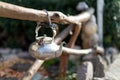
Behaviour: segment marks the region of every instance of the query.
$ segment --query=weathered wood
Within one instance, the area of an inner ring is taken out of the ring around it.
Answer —
[[[97,19],[98,29],[99,27],[98,32],[100,40],[100,43],[99,43],[102,47],[103,45],[103,18],[104,4],[104,0],[97,0]]]
[[[85,49],[93,47],[96,45],[98,45],[99,39],[98,34],[96,33],[92,35],[88,36],[83,33],[82,36],[82,41],[83,39],[82,43],[82,47]]]
[[[84,62],[80,65],[78,66],[77,75],[76,79],[79,80],[92,80],[93,78],[93,66],[91,62],[87,61]]]
[[[68,63],[69,54],[63,53],[60,58],[60,62],[59,71],[59,79],[63,79],[66,80],[66,74]],[[73,34],[70,39],[67,46],[71,48],[73,48],[75,44],[77,38],[79,34],[81,29],[81,25],[74,25],[75,27],[74,26],[73,31],[74,29]]]
[[[107,68],[108,67],[106,62],[102,56],[98,55],[96,56],[94,56],[91,61],[92,61],[94,69],[94,77],[98,77],[101,78],[105,77],[105,71]]]
[[[22,79],[18,79],[21,80],[31,80],[31,79],[40,67],[43,63],[44,61],[45,60],[41,60],[37,59],[34,63],[29,69],[25,75],[24,75]]]
[[[69,34],[73,27],[73,25],[69,25],[69,26],[56,36],[54,41],[56,41],[54,42],[58,44],[62,42],[62,40],[66,38]]]
[[[26,20],[36,21],[43,22],[48,22],[47,13],[43,10],[37,10],[29,8],[27,8],[11,4],[0,1],[0,16],[3,17],[11,18],[15,19]],[[48,13],[50,16],[53,22],[59,23],[63,23],[64,25],[64,23],[69,24],[69,23],[78,24],[81,22],[85,22],[86,21],[90,18],[94,11],[93,9],[91,9],[87,10],[87,11],[75,16],[67,16],[62,13],[58,11],[48,11]]]
[[[88,36],[92,35],[96,33],[97,33],[97,24],[94,22],[89,20],[88,22],[84,24],[84,27],[82,31],[84,32],[81,34],[86,34]]]
[[[92,53],[103,55],[104,51],[105,50],[101,47],[97,46],[95,49],[91,48],[87,49],[80,49],[82,50],[76,49],[70,49],[72,48],[63,47],[63,52],[68,53],[66,54],[79,55],[83,55],[87,54]]]
[[[81,37],[82,41],[82,48],[90,48],[96,45],[98,45],[99,39],[99,37],[97,33],[97,28],[96,19],[94,15],[92,15],[88,22],[85,22],[82,28],[82,34],[81,32],[82,38]]]

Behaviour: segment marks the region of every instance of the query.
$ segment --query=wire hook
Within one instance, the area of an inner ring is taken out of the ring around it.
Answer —
[[[46,9],[44,10],[47,14],[48,19],[49,23],[49,26],[52,27],[52,23],[49,15],[47,10]]]
[[[55,35],[56,37],[56,28],[55,30],[56,25],[52,23],[49,15],[47,10],[44,10],[47,14],[48,19],[50,28],[52,29],[53,35],[52,40],[53,42]]]

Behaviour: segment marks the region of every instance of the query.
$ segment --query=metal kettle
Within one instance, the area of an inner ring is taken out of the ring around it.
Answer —
[[[42,59],[49,59],[53,58],[58,57],[62,54],[62,47],[63,43],[62,42],[60,46],[59,46],[54,42],[54,38],[56,34],[55,24],[52,24],[50,18],[51,17],[48,17],[49,23],[50,28],[51,28],[53,33],[53,37],[49,37],[45,36],[38,37],[38,32],[41,27],[40,24],[42,23],[38,23],[35,31],[36,35],[36,41],[31,44],[29,48],[29,52],[31,55],[32,56],[35,58]]]

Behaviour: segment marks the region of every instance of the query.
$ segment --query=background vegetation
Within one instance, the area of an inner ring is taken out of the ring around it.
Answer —
[[[0,39],[1,43],[0,45],[1,47],[5,47],[18,48],[18,47],[26,50],[28,48],[29,44],[35,40],[34,37],[34,29],[36,25],[36,22],[26,21],[12,19],[4,18],[0,17]],[[120,16],[120,0],[105,0],[104,15],[104,46],[116,46],[120,49]],[[74,15],[79,13],[80,12],[76,11],[76,5],[77,5],[79,1],[83,1],[87,2],[87,3],[90,7],[94,7],[96,10],[96,0],[0,0],[1,1],[2,1],[14,4],[21,6],[37,9],[41,10],[44,9],[50,10],[53,11],[60,11],[66,14]],[[77,42],[78,43],[80,43],[78,39]],[[96,13],[95,14],[96,16]]]

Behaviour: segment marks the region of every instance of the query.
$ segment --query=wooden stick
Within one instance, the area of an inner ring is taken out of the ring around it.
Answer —
[[[29,8],[27,8],[11,4],[0,1],[0,17],[4,17],[16,19],[25,20],[37,21],[42,22],[48,22],[47,15],[47,13],[45,11],[41,10],[37,10]],[[58,11],[48,11],[48,13],[50,16],[52,20],[52,22],[60,23],[65,24],[71,24],[69,23],[80,24],[78,23],[83,22],[88,21],[88,20],[94,12],[94,10],[92,9],[90,9],[78,15],[74,16],[67,16],[62,13]]]
[[[59,44],[60,43],[61,43],[64,38],[66,38],[72,29],[73,27],[73,25],[70,25],[59,34],[55,37],[55,43]]]
[[[103,17],[104,5],[104,1],[106,0],[97,0],[97,19],[98,29],[99,41],[99,45],[103,47]]]
[[[43,63],[44,61],[45,60],[40,60],[38,58],[30,68],[27,73],[26,73],[22,79],[19,80],[31,80],[31,79],[40,67]]]
[[[60,58],[60,62],[59,71],[59,79],[64,79],[65,80],[66,78],[66,74],[68,62],[69,54],[63,53]],[[74,32],[69,41],[68,46],[69,47],[71,48],[74,47],[75,42],[78,36],[81,29],[81,25],[74,25],[75,27],[74,28]],[[65,49],[65,48],[64,47],[64,49]]]
[[[64,47],[63,48],[63,53],[75,55],[83,55],[88,54],[94,50],[92,48],[88,49],[84,49],[80,50],[70,48]]]

